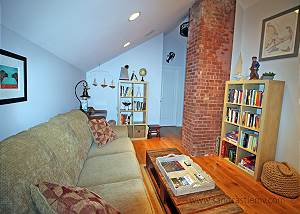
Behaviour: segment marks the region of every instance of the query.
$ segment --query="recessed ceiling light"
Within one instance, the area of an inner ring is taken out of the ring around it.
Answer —
[[[125,43],[123,47],[125,48],[126,47],[130,45],[130,42],[126,42],[128,43]]]
[[[141,13],[140,12],[136,12],[131,15],[130,16],[128,20],[131,21],[133,21],[139,17]]]

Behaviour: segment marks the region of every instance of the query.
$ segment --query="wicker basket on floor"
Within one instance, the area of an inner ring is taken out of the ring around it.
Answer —
[[[300,194],[300,179],[299,175],[296,171],[296,170],[289,166],[287,163],[283,162],[282,163],[274,161],[269,161],[264,164],[261,177],[261,181],[264,186],[269,190],[272,192],[285,197],[290,198],[297,198]]]

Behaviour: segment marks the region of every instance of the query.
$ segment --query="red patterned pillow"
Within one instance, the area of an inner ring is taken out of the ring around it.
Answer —
[[[93,119],[89,121],[89,124],[93,134],[95,141],[98,145],[103,145],[108,143],[116,139],[116,135],[113,131],[111,127],[108,122],[104,119]]]
[[[80,213],[81,214],[119,214],[120,212],[102,199],[100,196],[92,192],[85,188],[77,187],[64,186],[52,183],[47,182],[43,182],[36,185],[39,191],[39,192],[50,206],[52,210],[56,213],[61,214],[65,213],[74,214]],[[43,200],[34,200],[35,204],[36,203]],[[36,204],[38,208],[42,206],[37,204]],[[44,209],[38,211],[44,212]]]

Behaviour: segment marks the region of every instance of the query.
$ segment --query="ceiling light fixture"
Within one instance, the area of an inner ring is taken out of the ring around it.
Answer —
[[[128,42],[125,44],[124,44],[123,48],[124,46],[124,48],[130,45],[132,43]]]
[[[140,12],[136,12],[131,15],[130,16],[128,19],[129,21],[133,21],[139,17],[141,13]]]

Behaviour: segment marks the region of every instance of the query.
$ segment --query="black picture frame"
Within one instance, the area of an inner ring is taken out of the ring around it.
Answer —
[[[262,24],[262,28],[260,44],[259,55],[259,59],[260,61],[264,61],[278,59],[293,57],[297,57],[298,56],[299,48],[299,42],[300,32],[299,34],[300,26],[300,15],[299,13],[300,9],[300,5],[297,6],[282,12],[270,17],[263,20]],[[294,39],[294,52],[292,53],[287,54],[277,55],[266,57],[263,54],[264,47],[265,33],[266,23],[271,21],[284,15],[295,12],[297,9],[298,11],[296,28],[294,29],[296,33]]]
[[[22,85],[23,87],[19,90],[23,92],[22,94],[24,95],[20,96],[8,98],[3,99],[0,92],[0,105],[2,105],[14,103],[27,101],[27,58],[23,56],[7,51],[2,49],[0,49],[0,58],[4,56],[7,57],[15,59],[17,61],[21,61],[21,62],[23,65],[23,71],[21,71],[23,74],[23,81],[24,81]],[[0,89],[1,91],[1,87]]]

